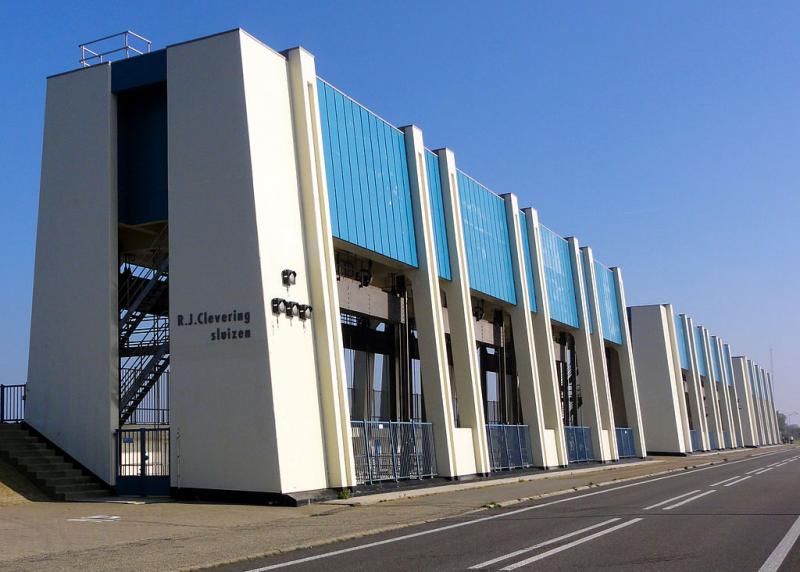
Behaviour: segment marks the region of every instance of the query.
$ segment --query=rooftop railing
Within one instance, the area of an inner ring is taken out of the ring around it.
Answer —
[[[93,40],[79,45],[81,52],[80,64],[84,67],[88,67],[101,63],[123,59],[150,52],[152,43],[149,39],[129,30]]]

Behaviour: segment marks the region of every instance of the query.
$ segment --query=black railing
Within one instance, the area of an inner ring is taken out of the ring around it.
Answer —
[[[356,468],[356,477],[359,484],[369,484],[382,481],[397,481],[407,479],[419,479],[436,476],[437,472],[432,427],[431,423],[376,421],[351,421],[352,438]]]
[[[533,463],[529,427],[525,425],[513,425],[488,423],[486,427],[489,450],[491,471],[496,471],[532,467]]]
[[[6,385],[0,384],[0,423],[15,423],[24,421],[26,389],[26,385]]]

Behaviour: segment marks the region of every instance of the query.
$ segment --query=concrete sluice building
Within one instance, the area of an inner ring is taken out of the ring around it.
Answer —
[[[128,59],[83,68],[48,79],[26,419],[34,428],[119,492],[193,494],[214,492],[261,494],[271,499],[308,498],[323,490],[433,477],[460,478],[525,468],[553,468],[584,461],[611,462],[646,455],[644,428],[657,450],[672,451],[766,443],[774,416],[765,399],[769,377],[683,317],[677,324],[690,342],[680,351],[670,310],[640,327],[639,308],[632,311],[634,346],[647,345],[654,358],[634,361],[621,271],[597,262],[591,248],[552,232],[512,194],[497,195],[458,168],[451,149],[428,150],[419,127],[397,128],[317,76],[314,57],[300,47],[279,53],[238,29]]]
[[[628,309],[633,337],[633,347],[636,358],[642,413],[649,449],[654,452],[686,454],[693,452],[777,444],[781,442],[773,399],[771,375],[745,356],[733,356],[729,345],[684,314],[676,314],[671,305],[634,306]]]

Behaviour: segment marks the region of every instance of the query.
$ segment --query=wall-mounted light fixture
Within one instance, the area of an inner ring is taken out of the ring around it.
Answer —
[[[478,321],[482,320],[485,316],[485,311],[483,307],[478,305],[477,305],[473,307],[472,311],[474,318]]]
[[[290,286],[296,284],[297,272],[290,269],[286,269],[281,272],[282,277],[282,281],[285,286]]]
[[[272,312],[275,314],[283,314],[286,310],[286,300],[279,298],[273,298],[271,302],[272,306]]]
[[[301,320],[306,320],[311,318],[312,314],[312,309],[311,305],[303,304],[299,304],[299,316]]]
[[[300,313],[299,306],[298,302],[286,301],[286,314],[288,318],[298,317]]]
[[[373,277],[371,272],[368,270],[363,270],[357,273],[357,278],[359,282],[360,287],[367,287],[371,285]]]

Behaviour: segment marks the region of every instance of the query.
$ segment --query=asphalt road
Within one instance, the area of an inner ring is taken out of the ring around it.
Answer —
[[[800,571],[800,502],[800,452],[793,448],[769,451],[757,457],[604,487],[507,508],[486,510],[417,527],[289,553],[216,569],[221,572],[263,572],[267,570],[378,570],[382,572],[414,570],[541,570],[610,569],[617,570]]]

